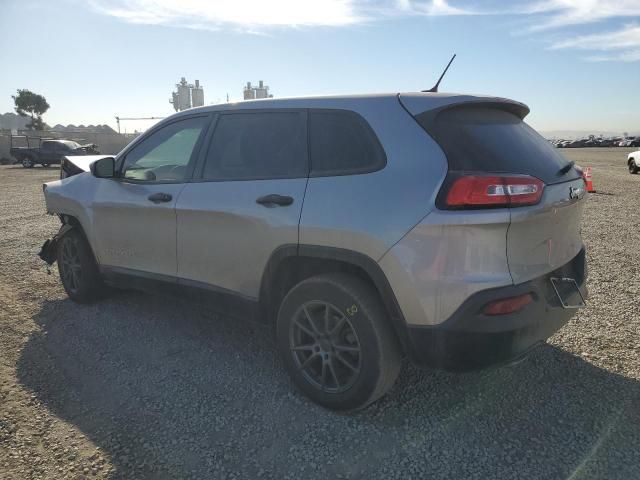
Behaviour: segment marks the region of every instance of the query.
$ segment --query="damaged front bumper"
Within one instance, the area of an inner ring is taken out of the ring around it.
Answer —
[[[58,243],[63,236],[74,227],[68,224],[64,224],[60,229],[57,234],[52,237],[51,239],[47,239],[42,246],[38,256],[49,266],[56,262],[57,255],[57,247]]]

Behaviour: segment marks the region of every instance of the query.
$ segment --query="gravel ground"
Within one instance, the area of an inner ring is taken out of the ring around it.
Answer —
[[[0,222],[2,246],[0,253],[0,479],[52,478],[332,478],[625,479],[640,478],[640,256],[639,176],[629,176],[624,165],[627,149],[565,150],[577,163],[593,166],[597,193],[589,197],[583,232],[588,249],[590,304],[544,346],[518,365],[464,375],[418,370],[407,364],[391,394],[358,415],[346,416],[323,410],[295,392],[280,364],[268,327],[226,318],[176,300],[124,292],[91,306],[75,305],[65,298],[54,268],[51,276],[34,256],[43,240],[57,230],[57,218],[45,216],[40,184],[57,176],[56,169],[0,167]]]

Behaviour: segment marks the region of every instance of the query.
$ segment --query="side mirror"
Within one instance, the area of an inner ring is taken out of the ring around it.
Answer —
[[[114,157],[107,157],[96,161],[90,165],[90,170],[93,175],[98,178],[115,178],[115,161]]]

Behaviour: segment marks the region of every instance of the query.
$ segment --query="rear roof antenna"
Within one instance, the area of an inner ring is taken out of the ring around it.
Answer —
[[[435,86],[428,90],[422,90],[422,92],[434,93],[438,93],[438,88],[445,75],[453,62],[457,55],[455,54],[454,54],[439,79],[435,85]]]

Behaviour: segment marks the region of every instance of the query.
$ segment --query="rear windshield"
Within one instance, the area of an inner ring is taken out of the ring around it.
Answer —
[[[418,123],[437,141],[447,156],[450,171],[496,172],[533,175],[547,184],[559,183],[579,177],[578,171],[570,167],[565,173],[559,173],[569,162],[547,141],[517,116],[512,113],[494,108],[478,106],[466,106],[444,110],[433,119],[433,115],[430,111],[417,116]]]

